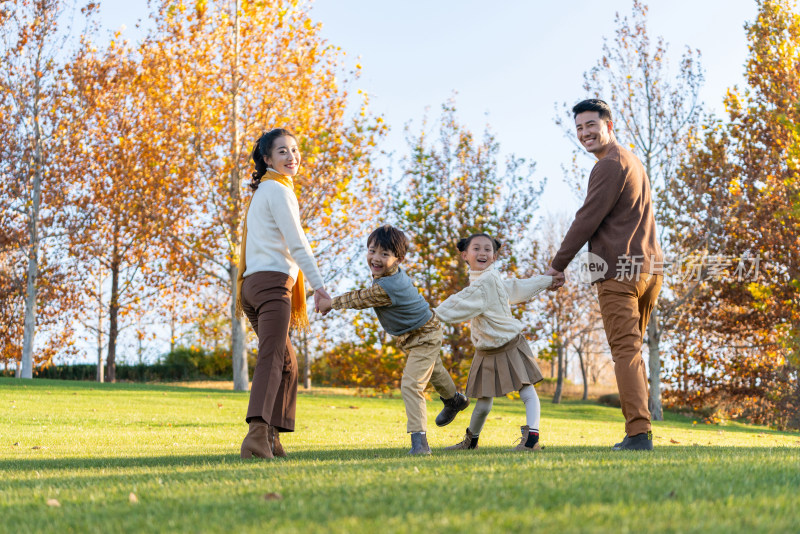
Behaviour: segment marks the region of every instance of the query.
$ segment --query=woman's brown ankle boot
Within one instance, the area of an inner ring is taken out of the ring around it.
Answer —
[[[248,459],[254,456],[259,458],[272,459],[273,455],[271,444],[268,438],[270,427],[265,421],[251,421],[249,424],[249,430],[241,446],[241,459]]]
[[[279,432],[274,426],[270,426],[268,434],[270,443],[274,457],[283,457],[287,456],[287,455],[280,441]]]

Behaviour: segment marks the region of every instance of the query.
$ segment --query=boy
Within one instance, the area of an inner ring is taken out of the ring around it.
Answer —
[[[408,419],[407,432],[411,434],[412,447],[408,454],[431,454],[426,435],[427,421],[425,399],[423,393],[428,383],[432,383],[445,406],[435,420],[438,427],[444,426],[452,422],[458,412],[469,406],[469,399],[457,391],[454,382],[443,366],[440,355],[443,336],[441,325],[406,273],[398,267],[404,258],[408,247],[408,240],[404,233],[389,225],[385,225],[372,232],[367,241],[367,261],[373,277],[373,286],[320,301],[319,311],[325,315],[332,309],[360,309],[372,307],[384,329],[397,340],[397,346],[408,356],[401,383],[401,391]]]

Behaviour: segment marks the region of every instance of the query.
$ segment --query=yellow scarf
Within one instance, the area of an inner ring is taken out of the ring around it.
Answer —
[[[291,304],[291,316],[290,327],[294,329],[308,330],[309,323],[306,306],[305,279],[302,271],[298,271],[298,276],[292,289]],[[245,211],[243,229],[238,264],[236,303],[236,313],[238,317],[243,317],[244,313],[242,305],[242,289],[244,278],[243,274],[246,270],[246,263],[247,215],[252,199],[252,195]],[[273,180],[287,187],[294,193],[293,183],[291,179],[269,168],[261,181],[268,180]]]

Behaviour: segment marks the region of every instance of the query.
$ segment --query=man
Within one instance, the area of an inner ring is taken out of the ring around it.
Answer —
[[[573,107],[577,136],[582,145],[598,159],[590,174],[587,195],[546,274],[556,277],[555,287],[559,287],[565,283],[564,270],[588,240],[590,252],[604,262],[607,269],[600,279],[596,280],[598,296],[605,332],[610,346],[625,424],[626,435],[623,441],[614,446],[614,450],[653,450],[648,396],[647,374],[641,353],[644,332],[662,284],[663,255],[657,240],[649,180],[640,160],[616,141],[610,108],[603,100],[589,99],[579,103]]]

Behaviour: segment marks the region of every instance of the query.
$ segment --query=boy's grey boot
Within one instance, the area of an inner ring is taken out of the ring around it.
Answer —
[[[448,399],[440,398],[444,404],[444,408],[442,410],[437,416],[435,421],[437,426],[442,427],[447,425],[454,420],[458,412],[463,410],[469,406],[470,402],[466,396],[457,392],[452,399]]]
[[[478,439],[467,427],[466,431],[465,436],[462,441],[452,446],[446,447],[445,446],[445,450],[459,450],[478,449]]]
[[[421,432],[412,432],[411,437],[412,447],[408,454],[413,455],[431,455],[431,450],[428,444],[426,434]]]

